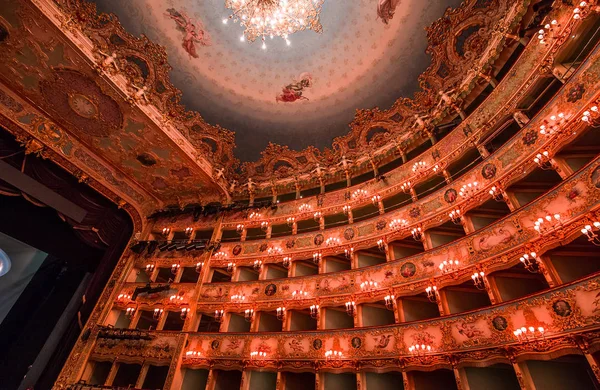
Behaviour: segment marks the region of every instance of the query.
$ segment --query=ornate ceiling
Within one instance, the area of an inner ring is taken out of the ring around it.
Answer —
[[[152,41],[165,47],[172,70],[170,76],[172,83],[183,92],[182,102],[188,109],[198,111],[208,123],[220,125],[235,132],[235,156],[244,161],[255,161],[270,142],[301,150],[311,145],[319,148],[330,147],[334,138],[348,133],[356,109],[377,107],[389,108],[398,97],[411,97],[418,88],[418,77],[432,61],[426,52],[427,40],[425,28],[443,15],[446,8],[460,6],[460,0],[427,1],[417,0],[401,0],[397,5],[394,17],[386,25],[377,14],[377,0],[325,1],[321,15],[323,34],[307,31],[291,35],[289,48],[282,39],[267,40],[268,50],[261,50],[260,42],[241,42],[242,27],[231,22],[224,26],[222,20],[230,15],[224,1],[171,0],[163,2],[144,0],[129,1],[111,0],[96,0],[99,11],[116,14],[126,31],[136,36],[145,35]],[[282,89],[291,84],[301,91],[302,97],[282,93]],[[186,41],[185,25],[194,24],[195,39]]]

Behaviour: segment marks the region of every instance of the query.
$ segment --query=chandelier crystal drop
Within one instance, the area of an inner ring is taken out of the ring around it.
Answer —
[[[252,42],[259,38],[263,41],[262,48],[266,50],[266,38],[282,37],[290,45],[289,35],[301,31],[312,30],[320,34],[323,29],[319,19],[321,10],[324,0],[226,0],[224,5],[232,11],[231,15],[222,21],[226,25],[230,19],[245,28],[243,35],[240,39]]]

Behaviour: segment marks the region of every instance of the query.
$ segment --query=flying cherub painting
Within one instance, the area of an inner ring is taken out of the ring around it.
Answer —
[[[305,89],[311,88],[313,84],[312,77],[309,73],[305,72],[299,76],[299,80],[289,84],[282,88],[282,92],[276,96],[276,102],[283,102],[287,103],[294,102],[298,100],[310,100],[302,94],[307,90]]]
[[[196,42],[203,46],[210,46],[210,38],[208,34],[204,29],[201,23],[190,18],[185,12],[177,10],[173,8],[168,8],[165,15],[176,22],[177,29],[183,32],[182,46],[189,55],[194,58],[198,58],[199,57],[196,50]]]

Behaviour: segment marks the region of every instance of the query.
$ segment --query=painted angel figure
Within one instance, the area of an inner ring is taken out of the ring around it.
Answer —
[[[175,21],[177,25],[177,29],[183,32],[182,46],[189,55],[194,58],[198,58],[199,57],[197,53],[195,44],[198,43],[203,46],[210,46],[210,38],[206,31],[203,28],[202,24],[191,19],[190,19],[186,13],[182,11],[180,12],[173,8],[168,8],[165,15]]]
[[[381,18],[384,24],[388,24],[393,17],[397,6],[400,2],[400,0],[379,0],[377,8],[377,14],[379,18]]]
[[[306,72],[301,74],[299,78],[300,80],[289,84],[282,88],[282,92],[276,96],[276,102],[282,102],[287,103],[294,102],[298,100],[309,100],[306,96],[302,96],[305,89],[311,88],[313,84],[312,77],[309,73]]]

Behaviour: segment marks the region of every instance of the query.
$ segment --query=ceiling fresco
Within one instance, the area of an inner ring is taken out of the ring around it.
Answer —
[[[208,123],[220,125],[235,132],[236,147],[234,155],[243,161],[256,161],[270,142],[300,150],[312,145],[318,148],[330,147],[333,139],[347,133],[358,108],[388,108],[401,96],[410,97],[419,89],[418,77],[431,64],[431,57],[425,53],[428,43],[425,28],[442,16],[448,7],[459,7],[461,0],[426,1],[418,0],[392,1],[396,6],[393,18],[386,24],[378,15],[378,0],[326,0],[321,13],[322,34],[306,31],[290,35],[290,47],[281,38],[267,39],[267,49],[262,51],[260,40],[252,43],[239,41],[244,28],[235,23],[222,24],[230,13],[223,1],[172,0],[161,2],[146,0],[95,0],[99,11],[115,14],[128,32],[136,36],[145,35],[152,41],[165,47],[172,70],[169,78],[182,93],[182,103],[190,110],[198,111]]]

